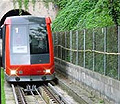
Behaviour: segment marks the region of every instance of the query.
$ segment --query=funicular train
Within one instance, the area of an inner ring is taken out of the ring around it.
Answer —
[[[5,23],[1,26],[2,32],[1,31],[2,37],[2,63],[3,67],[5,70],[5,77],[8,82],[13,82],[32,81],[45,81],[52,80],[55,78],[54,69],[54,56],[52,39],[51,26],[50,28],[51,21],[49,17],[48,18],[42,17],[35,17],[30,15],[28,16],[15,16],[7,17],[4,22]]]

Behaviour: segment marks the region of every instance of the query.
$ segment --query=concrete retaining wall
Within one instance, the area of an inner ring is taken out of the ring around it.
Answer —
[[[113,102],[115,103],[113,104],[120,104],[120,81],[118,81],[109,77],[105,76],[100,74],[84,68],[79,66],[74,65],[70,63],[66,62],[56,58],[55,61],[56,69],[59,70],[65,74],[69,77],[70,77],[74,80],[75,80],[80,83],[82,83],[85,87],[86,85],[89,86],[90,89],[94,89],[96,91],[94,92],[99,92],[100,96],[104,96],[105,97]]]

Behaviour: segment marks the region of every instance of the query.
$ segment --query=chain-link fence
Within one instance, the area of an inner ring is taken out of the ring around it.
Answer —
[[[57,32],[53,33],[54,46],[55,56],[57,58],[59,58],[65,61],[81,66],[86,68],[100,73],[114,78],[119,80],[120,78],[120,26],[116,27],[117,26],[111,26],[113,27],[98,28],[94,29],[90,29],[86,30],[87,29],[81,30],[71,31],[61,32]]]

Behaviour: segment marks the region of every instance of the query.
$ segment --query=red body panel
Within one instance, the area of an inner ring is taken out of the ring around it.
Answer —
[[[49,49],[50,63],[43,64],[39,64],[25,65],[10,65],[10,32],[11,28],[10,30],[11,26],[10,19],[8,19],[5,21],[6,29],[6,34],[5,45],[6,49],[5,54],[5,67],[6,71],[5,69],[7,75],[10,76],[11,76],[10,74],[10,70],[17,70],[17,74],[13,76],[20,76],[35,75],[43,75],[47,74],[43,71],[46,69],[51,69],[51,73],[49,75],[54,73],[54,56],[53,47],[52,38],[52,34],[50,24],[51,23],[50,18],[46,18],[47,29],[48,35]],[[21,71],[22,71],[22,73],[18,73]]]

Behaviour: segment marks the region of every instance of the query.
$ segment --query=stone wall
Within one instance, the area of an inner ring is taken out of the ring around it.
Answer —
[[[64,61],[56,58],[55,61],[56,70],[60,70],[62,74],[63,73],[67,75],[66,76],[70,77],[72,80],[80,83],[85,86],[88,86],[89,87],[88,90],[91,89],[92,89],[96,92],[101,96],[107,97],[106,98],[106,99],[111,101],[114,104],[120,104],[120,83],[119,81],[106,76],[100,74],[84,68],[79,66],[74,65],[70,63]]]
[[[29,7],[27,11],[33,15],[36,16],[48,16],[52,18],[52,20],[54,20],[58,10],[56,6],[52,3],[49,3],[47,8],[44,3],[40,1],[39,2],[37,1],[35,5],[35,8],[33,8],[33,6],[32,2],[29,3]],[[14,9],[13,2],[12,1],[14,0],[0,0],[0,20],[4,15],[4,14],[13,9]],[[15,7],[17,8],[15,9],[18,9],[18,5],[17,2]],[[24,5],[22,7],[23,10],[25,10]]]

